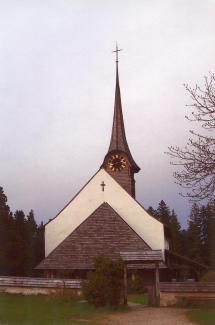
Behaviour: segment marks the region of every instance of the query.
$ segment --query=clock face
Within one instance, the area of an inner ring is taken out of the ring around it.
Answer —
[[[111,156],[108,161],[108,167],[113,171],[120,171],[125,168],[126,164],[127,163],[125,158],[121,155],[119,154],[115,154]]]

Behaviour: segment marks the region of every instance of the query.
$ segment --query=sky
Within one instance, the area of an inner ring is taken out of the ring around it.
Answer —
[[[174,183],[173,172],[175,168],[169,164],[170,158],[164,153],[170,145],[184,146],[189,138],[189,130],[196,127],[185,119],[190,110],[186,105],[192,102],[183,85],[187,83],[192,86],[203,83],[203,77],[214,71],[215,59],[215,0],[117,0],[102,1],[96,0],[0,0],[0,184],[8,198],[8,203],[12,211],[22,209],[27,213],[33,208],[38,222],[52,219],[98,170],[108,149],[111,133],[114,103],[115,77],[115,58],[113,52],[117,41],[122,50],[120,54],[119,70],[123,112],[128,143],[133,156],[141,170],[136,176],[136,185],[137,199],[146,209],[151,205],[156,208],[162,199],[176,212],[181,223],[185,228],[190,209],[190,202],[178,194],[182,190]]]

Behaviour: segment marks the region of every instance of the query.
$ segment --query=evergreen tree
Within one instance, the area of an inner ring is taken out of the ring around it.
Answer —
[[[189,252],[188,250],[189,257],[197,262],[201,263],[202,261],[202,244],[201,239],[202,235],[201,231],[202,227],[201,222],[201,217],[200,210],[199,206],[196,203],[192,206],[190,215],[188,221],[188,236]]]
[[[210,203],[209,203],[206,208],[205,219],[204,219],[206,224],[205,229],[206,227],[205,236],[205,249],[204,253],[205,259],[205,263],[215,269],[215,201],[214,201]]]
[[[26,269],[27,249],[27,244],[28,246],[27,240],[26,225],[26,221],[24,212],[21,210],[17,210],[14,215],[14,227],[15,231],[14,242],[14,274],[17,275],[25,275]]]
[[[203,206],[200,207],[200,211],[201,227],[201,231],[199,241],[200,239],[201,246],[202,262],[207,265],[209,265],[209,255],[208,257],[209,247],[208,237],[209,231],[209,221],[208,223],[210,216],[210,208],[208,208],[203,205]]]
[[[157,211],[157,219],[167,226],[170,226],[170,220],[171,218],[170,213],[171,215],[169,207],[166,204],[163,200],[161,200],[158,206]]]
[[[189,258],[189,252],[188,254],[189,249],[189,245],[188,232],[186,229],[184,229],[180,232],[181,240],[181,250],[180,254],[184,256],[188,256]]]
[[[44,226],[42,221],[39,226],[38,225],[36,240],[36,262],[39,263],[43,258],[44,260],[45,255],[44,246],[45,248],[44,237]]]
[[[8,256],[10,253],[11,245],[11,241],[13,236],[12,231],[12,223],[13,221],[9,206],[7,204],[7,199],[6,195],[5,195],[2,187],[0,187],[0,274],[7,274],[11,272],[11,267],[9,259],[8,261]]]
[[[151,205],[147,210],[147,211],[149,214],[157,219],[158,218],[157,213],[158,212],[154,209],[153,208]]]
[[[180,255],[182,250],[182,246],[181,242],[182,240],[181,231],[181,226],[179,222],[176,214],[174,210],[172,210],[172,212],[170,216],[170,223],[171,241],[171,247],[170,247],[172,251],[179,253]]]
[[[17,210],[13,216],[7,203],[7,198],[1,186],[0,188],[0,275],[17,275],[21,276],[34,274],[34,268],[44,257],[44,227],[42,222],[38,227],[35,219],[33,210],[31,210],[26,219],[23,210]]]
[[[170,249],[180,254],[182,250],[181,237],[181,227],[176,214],[173,209],[170,213],[170,209],[167,205],[163,200],[161,200],[158,206],[157,210],[155,210],[150,206],[147,211],[148,213],[163,223],[166,228],[170,234]]]
[[[32,209],[27,216],[26,225],[26,236],[27,246],[26,255],[25,268],[26,275],[31,275],[33,274],[33,270],[37,263],[36,255],[37,247],[37,236],[38,230],[36,222],[34,217],[34,213]]]

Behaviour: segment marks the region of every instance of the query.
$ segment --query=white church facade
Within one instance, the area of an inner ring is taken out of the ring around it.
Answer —
[[[118,70],[118,56],[116,62],[116,82],[113,124],[110,145],[107,153],[101,166],[98,171],[69,203],[61,210],[59,214],[45,225],[45,258],[36,268],[42,270],[51,276],[57,276],[59,270],[89,270],[93,268],[93,260],[95,256],[103,255],[115,259],[120,257],[122,252],[139,252],[160,251],[162,256],[162,261],[159,266],[165,269],[165,250],[169,250],[169,240],[166,235],[164,225],[159,221],[147,213],[147,211],[135,200],[135,181],[134,176],[140,169],[133,159],[126,139],[122,109]],[[143,263],[140,268],[144,269]],[[115,52],[118,54],[118,47]]]

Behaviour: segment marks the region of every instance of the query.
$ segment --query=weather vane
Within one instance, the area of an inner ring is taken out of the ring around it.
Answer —
[[[115,50],[111,52],[116,53],[116,63],[118,63],[118,52],[121,51],[122,51],[122,49],[118,49],[118,45],[116,42],[116,50]]]

